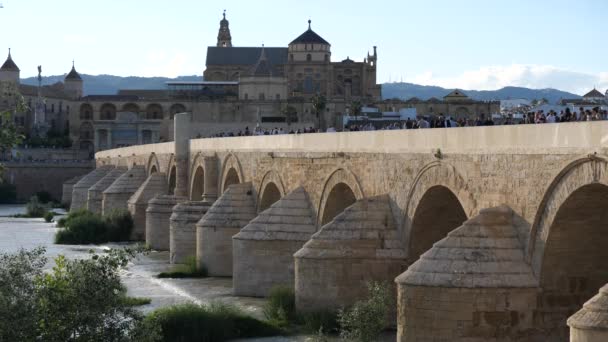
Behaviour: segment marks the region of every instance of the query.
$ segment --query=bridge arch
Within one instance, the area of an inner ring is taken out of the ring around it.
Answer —
[[[159,172],[160,168],[160,165],[157,157],[155,153],[153,152],[152,152],[149,157],[146,165],[146,169],[148,176],[154,173]]]
[[[263,178],[258,191],[258,200],[257,202],[258,212],[261,212],[267,209],[278,200],[285,195],[285,188],[280,176],[276,171],[272,170],[266,173]]]
[[[404,234],[404,243],[408,257],[413,262],[425,251],[432,247],[433,243],[445,237],[449,232],[462,224],[473,212],[475,204],[471,195],[466,187],[466,183],[453,166],[437,161],[424,166],[416,176],[408,194],[403,226]]]
[[[233,153],[229,153],[225,158],[222,164],[221,193],[225,192],[228,186],[240,183],[244,181],[241,165],[237,157]]]
[[[596,294],[599,288],[608,282],[608,248],[608,183],[607,160],[593,155],[570,162],[553,180],[543,198],[533,224],[528,245],[533,269],[539,280],[541,292],[537,301],[539,318],[544,324],[543,328],[557,335],[558,339],[566,341],[568,336],[567,318],[582,307],[584,302]]]
[[[364,197],[364,195],[359,182],[355,175],[350,171],[343,168],[339,168],[332,172],[325,182],[318,209],[318,227],[321,227],[329,222],[346,208]]]
[[[176,185],[176,181],[177,177],[176,172],[176,167],[175,158],[174,154],[171,154],[170,160],[168,164],[167,173],[166,173],[168,178],[167,179],[168,184],[169,194],[174,194],[175,189]]]
[[[189,174],[190,175],[189,188],[190,200],[196,201],[200,201],[204,192],[205,170],[202,154],[199,151],[193,159]]]

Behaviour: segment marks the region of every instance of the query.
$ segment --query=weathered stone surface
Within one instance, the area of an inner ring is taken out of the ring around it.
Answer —
[[[402,274],[396,280],[398,287],[398,341],[435,341],[448,339],[452,341],[485,341],[489,340],[514,341],[530,332],[533,326],[534,299],[537,295],[538,281],[534,276],[530,265],[525,262],[522,245],[518,238],[516,225],[523,223],[508,206],[481,210],[479,215],[467,221],[460,227],[449,233],[447,237],[436,243]]]
[[[251,183],[247,183],[235,184],[230,186],[211,207],[197,224],[196,238],[197,240],[197,260],[199,266],[204,265],[212,276],[232,276],[232,236],[236,234],[256,216],[256,213],[252,191]]]
[[[102,213],[105,214],[115,210],[127,210],[128,208],[127,203],[129,199],[139,188],[146,179],[146,171],[144,167],[136,165],[115,180],[115,182],[103,192],[102,209]]]
[[[173,206],[188,199],[181,197],[177,197],[173,195],[155,195],[149,202],[146,211],[145,239],[147,245],[154,250],[167,251],[170,249],[170,218],[173,212]]]
[[[598,294],[585,303],[582,309],[570,317],[567,322],[570,327],[570,342],[601,342],[608,341],[608,284],[602,287]]]
[[[371,281],[383,281],[390,282],[406,268],[405,254],[403,249],[399,247],[397,232],[393,219],[388,196],[383,195],[359,200],[346,209],[318,232],[295,254],[295,272],[296,306],[298,311],[314,311],[326,309],[336,309],[353,304],[356,300],[364,298],[367,292],[366,282]]]
[[[136,240],[145,240],[146,224],[146,210],[148,206],[148,202],[156,195],[164,195],[168,193],[168,186],[166,176],[166,174],[157,172],[150,175],[140,187],[131,197],[128,201],[128,209],[133,218],[134,224],[134,233]]]
[[[123,174],[127,171],[126,167],[118,166],[106,174],[105,176],[92,186],[88,189],[87,209],[92,212],[98,214],[102,214],[102,206],[103,192],[109,187]]]
[[[73,186],[85,176],[86,175],[80,175],[82,176],[77,176],[70,179],[63,183],[62,188],[62,195],[61,202],[64,204],[71,205]]]
[[[88,189],[96,183],[101,179],[109,172],[114,169],[114,165],[105,165],[97,168],[86,175],[79,181],[73,186],[72,197],[70,211],[76,211],[82,209],[86,209],[87,207]]]
[[[233,236],[233,287],[235,295],[252,296],[267,296],[274,285],[281,285],[294,288],[294,262],[293,255],[309,239],[316,229],[314,222],[313,214],[308,197],[303,188],[299,187],[276,202],[269,208],[261,213],[248,224],[237,234]]]
[[[196,257],[196,224],[208,210],[212,204],[204,201],[187,201],[176,204],[173,208],[173,212],[170,218],[170,263],[184,263],[188,257]]]

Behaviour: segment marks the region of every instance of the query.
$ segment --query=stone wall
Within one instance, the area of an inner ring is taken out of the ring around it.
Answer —
[[[74,177],[83,175],[89,173],[94,167],[93,163],[63,164],[41,163],[15,163],[7,162],[2,164],[6,167],[4,178],[10,183],[15,185],[17,190],[17,201],[26,201],[37,192],[42,191],[48,191],[56,201],[62,200],[63,183]]]

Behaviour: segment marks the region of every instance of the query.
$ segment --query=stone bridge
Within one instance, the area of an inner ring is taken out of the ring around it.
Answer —
[[[397,302],[394,309],[399,341],[568,341],[567,318],[579,311],[569,322],[573,341],[607,341],[607,309],[592,303],[580,308],[608,282],[608,121],[555,124],[242,137],[188,140],[189,114],[176,114],[175,126],[176,142],[128,147],[96,153],[97,169],[73,186],[72,208],[87,207],[89,197],[102,190],[100,211],[128,207],[136,219],[136,238],[145,239],[153,248],[170,250],[174,263],[191,254],[215,276],[232,276],[235,295],[266,296],[273,285],[286,285],[295,288],[297,311],[337,309],[365,296],[367,281],[376,280],[396,284]],[[602,305],[603,292],[593,299]]]

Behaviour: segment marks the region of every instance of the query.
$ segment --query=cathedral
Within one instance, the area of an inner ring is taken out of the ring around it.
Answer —
[[[376,82],[377,58],[377,48],[373,46],[373,54],[369,54],[359,63],[348,58],[340,62],[331,62],[331,44],[311,29],[311,20],[308,21],[308,29],[285,47],[233,47],[229,23],[225,16],[221,21],[216,46],[208,47],[204,77],[205,81],[221,82],[232,81],[242,82],[245,89],[239,89],[239,98],[244,99],[259,99],[309,98],[316,94],[322,94],[328,99],[355,99],[370,102],[381,100],[381,87]]]

